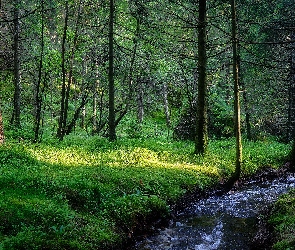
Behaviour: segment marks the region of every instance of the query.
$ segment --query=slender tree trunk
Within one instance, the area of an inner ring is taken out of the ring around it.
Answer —
[[[69,6],[68,1],[66,1],[65,8],[65,16],[63,32],[62,45],[62,60],[61,64],[62,70],[62,81],[61,100],[60,115],[57,133],[57,137],[62,141],[65,133],[65,122],[66,124],[65,117],[65,109],[66,89],[66,60],[65,56],[66,52],[66,41],[68,25]]]
[[[1,107],[0,110],[0,145],[4,144],[4,127],[3,123],[2,114]]]
[[[239,82],[240,85],[242,90],[243,90],[242,95],[243,93],[243,101],[245,110],[245,114],[246,132],[246,136],[248,140],[252,140],[251,126],[250,119],[250,114],[248,100],[247,92],[245,84],[241,79],[242,79],[241,69],[241,65],[240,62],[241,62],[239,50],[238,49],[238,57],[237,62],[238,66]],[[239,49],[239,45],[238,48]]]
[[[169,105],[168,100],[168,96],[167,83],[164,83],[163,88],[163,95],[164,107],[164,111],[166,119],[166,123],[168,127],[169,129],[171,124],[170,118]]]
[[[39,134],[41,119],[42,103],[42,99],[41,86],[42,76],[43,66],[44,46],[44,0],[42,0],[41,5],[41,16],[42,14],[41,23],[41,51],[39,64],[38,75],[38,79],[36,84],[35,95],[35,116],[34,135],[34,140],[36,143],[39,139]]]
[[[103,89],[102,92],[100,94],[99,110],[99,117],[98,128],[97,132],[103,129],[103,128],[106,124],[108,122],[104,121],[103,120],[103,110],[104,106],[103,103],[104,105],[103,101],[104,97],[105,94]]]
[[[288,117],[288,131],[287,140],[289,141],[294,140],[295,136],[295,42],[294,42],[291,45],[290,65],[290,74],[289,93],[289,105],[288,110],[289,108]],[[295,31],[292,31],[291,37],[291,41],[295,41],[295,35]]]
[[[88,101],[88,96],[86,93],[82,98],[81,102],[78,108],[77,108],[71,121],[67,126],[65,129],[65,134],[68,135],[71,133],[74,128],[79,117],[79,115],[85,106]]]
[[[198,154],[200,153],[203,154],[207,151],[208,138],[208,116],[207,112],[208,106],[207,101],[208,103],[207,76],[207,55],[206,50],[207,36],[206,27],[207,29],[206,18],[206,0],[199,0],[199,14],[198,37],[198,71],[199,75],[198,80],[198,89],[197,112],[196,136],[195,143],[195,153]]]
[[[233,54],[233,69],[234,91],[234,103],[235,119],[235,123],[236,145],[236,161],[235,172],[233,178],[235,180],[239,179],[241,170],[242,160],[242,146],[241,133],[240,112],[240,99],[239,95],[240,93],[239,86],[238,55],[237,49],[238,49],[237,29],[236,16],[236,9],[235,0],[231,0],[232,25],[232,32]]]
[[[134,44],[133,48],[132,55],[130,63],[129,72],[128,76],[125,77],[129,79],[128,80],[129,92],[127,102],[126,109],[128,109],[129,104],[132,97],[132,88],[133,78],[134,67],[136,59],[136,55],[138,46],[138,42],[140,33],[140,17],[137,16],[135,19],[136,19],[136,29],[135,36],[133,40]],[[125,79],[123,82],[125,83]]]
[[[137,81],[137,118],[139,123],[142,123],[144,118],[144,95],[143,84],[140,78],[138,78]]]
[[[76,18],[75,28],[73,45],[71,50],[68,77],[68,79],[66,87],[65,99],[64,116],[64,122],[63,127],[64,125],[65,134],[68,134],[68,129],[66,129],[68,117],[69,104],[70,92],[71,87],[74,79],[73,78],[73,69],[75,57],[76,49],[78,42],[78,38],[79,24],[81,16],[82,4],[83,0],[80,0],[79,3],[77,14],[77,20]],[[81,110],[79,107],[78,109],[81,111]]]
[[[92,109],[93,113],[92,127],[92,134],[95,135],[93,134],[97,133],[98,129],[97,112],[98,92],[97,94],[98,80],[97,80],[96,80],[93,87],[94,88],[93,91],[93,105]],[[97,78],[98,79],[98,75]]]
[[[290,77],[289,98],[289,114],[288,121],[289,119],[288,134],[288,139],[289,141],[293,140],[293,144],[292,149],[290,153],[290,161],[294,168],[295,162],[295,112],[295,41],[295,30],[293,30],[291,35],[291,39],[293,42],[291,45],[291,50],[290,71]]]
[[[252,140],[251,124],[250,117],[250,113],[248,101],[247,93],[245,90],[243,93],[243,97],[245,109],[245,115],[246,131],[246,136],[248,140]]]
[[[19,128],[21,124],[20,123],[20,113],[21,97],[20,76],[20,68],[19,47],[19,37],[20,33],[19,12],[19,0],[15,0],[14,3],[14,21],[13,19],[14,27],[14,108],[11,120],[11,124]]]
[[[68,111],[70,92],[70,88],[72,84],[73,78],[73,67],[75,56],[76,48],[78,40],[79,21],[81,16],[82,4],[83,0],[80,0],[79,3],[77,15],[77,21],[76,19],[74,38],[73,45],[70,56],[70,62],[68,76],[68,80],[65,79],[67,74],[66,69],[65,63],[66,65],[65,53],[66,55],[66,49],[65,47],[66,43],[67,31],[68,27],[69,9],[69,5],[68,1],[66,2],[65,19],[64,29],[62,43],[62,79],[63,77],[62,84],[62,90],[61,107],[59,125],[58,131],[57,135],[60,140],[62,140],[64,136],[69,130],[67,129]],[[80,107],[78,111],[81,111]]]
[[[109,5],[109,57],[109,70],[108,74],[109,82],[109,117],[108,121],[109,129],[109,140],[112,141],[116,140],[116,134],[115,127],[116,129],[115,120],[115,96],[114,75],[114,13],[115,11],[114,0],[110,0]]]

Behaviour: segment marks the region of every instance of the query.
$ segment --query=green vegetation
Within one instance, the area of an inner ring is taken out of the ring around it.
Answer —
[[[243,160],[241,175],[249,175],[266,166],[278,167],[292,148],[287,144],[295,139],[295,62],[294,1],[233,1],[104,0],[100,1],[84,0],[0,0],[0,230],[0,249],[104,249],[121,247],[138,226],[147,224],[156,219],[169,216],[169,207],[186,193],[210,187],[231,177],[232,182],[239,176],[242,157],[241,137],[245,137],[250,141],[243,141]],[[295,143],[289,160],[295,162]],[[192,140],[199,146],[200,150],[194,150]],[[233,136],[237,134],[237,154]],[[205,157],[196,154],[207,151]],[[241,93],[241,107],[238,106]],[[175,139],[191,141],[171,141]]]
[[[287,194],[281,196],[279,200],[276,203],[272,211],[272,214],[269,220],[270,224],[274,226],[276,239],[277,243],[273,247],[273,249],[278,250],[295,249],[295,212],[294,214],[295,208],[295,190],[293,190]]]
[[[122,244],[136,227],[148,223],[154,218],[164,218],[169,215],[169,205],[174,203],[185,193],[196,188],[204,189],[211,186],[228,177],[234,170],[235,145],[233,139],[210,141],[208,154],[204,157],[192,154],[194,147],[193,142],[185,141],[172,141],[164,136],[157,139],[153,137],[143,139],[123,137],[112,143],[102,137],[91,137],[73,134],[61,142],[53,139],[37,144],[8,140],[0,148],[0,249],[107,249]],[[290,146],[271,140],[256,142],[245,142],[244,147],[245,152],[242,172],[245,176],[254,173],[258,168],[266,165],[279,166],[290,150]]]

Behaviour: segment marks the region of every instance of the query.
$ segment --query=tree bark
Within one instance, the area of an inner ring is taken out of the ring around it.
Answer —
[[[92,124],[93,126],[92,130],[92,134],[95,134],[97,132],[98,128],[97,113],[97,103],[98,97],[97,92],[95,87],[93,98],[93,120]]]
[[[137,118],[139,123],[141,124],[143,122],[144,118],[144,93],[142,80],[139,76],[137,79]]]
[[[19,0],[15,0],[14,3],[14,17],[13,21],[14,27],[14,75],[14,108],[10,124],[15,126],[15,127],[19,128],[21,124],[20,121],[20,115],[21,97],[20,76],[20,68],[19,47],[20,26],[19,19]]]
[[[65,57],[66,49],[66,41],[68,25],[68,18],[69,6],[68,1],[66,1],[65,10],[65,15],[63,32],[62,43],[62,61],[61,65],[62,69],[62,84],[60,110],[59,125],[58,123],[57,137],[62,141],[65,133],[65,123],[66,125],[65,116],[65,109],[66,89],[66,65],[65,67],[66,61]]]
[[[295,31],[292,31],[291,37],[291,41],[294,41],[291,45],[290,65],[290,75],[289,94],[288,121],[288,131],[287,140],[289,141],[294,140],[295,136],[295,41]]]
[[[66,80],[67,73],[66,66],[66,45],[68,25],[69,11],[69,5],[68,1],[66,2],[65,13],[65,19],[63,36],[62,43],[62,86],[61,101],[61,105],[59,125],[58,129],[57,136],[61,141],[68,132],[67,126],[68,114],[70,91],[73,79],[73,68],[75,56],[76,48],[78,41],[79,19],[80,21],[82,6],[82,0],[80,0],[79,3],[76,22],[75,27],[74,39],[72,48],[70,56],[70,62],[68,76],[68,80]],[[77,111],[81,111],[80,106]],[[74,116],[76,115],[76,111]]]
[[[41,120],[42,102],[42,95],[41,86],[42,76],[43,66],[44,46],[44,0],[42,0],[41,3],[41,16],[42,14],[41,21],[41,49],[39,65],[38,74],[38,79],[35,88],[35,115],[34,134],[34,140],[36,143],[39,139],[39,133]]]
[[[109,131],[109,140],[111,141],[115,141],[116,139],[116,132],[115,127],[116,129],[115,120],[115,96],[114,75],[114,13],[115,11],[114,0],[110,0],[109,5],[109,69],[108,73],[109,83],[109,115],[108,119]]]
[[[288,139],[289,141],[293,140],[292,151],[291,149],[290,156],[290,161],[294,168],[295,162],[295,41],[295,30],[293,30],[291,36],[291,41],[294,41],[291,45],[291,50],[290,71],[290,76],[289,97],[289,115],[288,120],[289,124],[288,129]]]
[[[171,124],[170,116],[169,107],[168,96],[167,83],[164,83],[163,88],[163,97],[164,107],[164,111],[166,119],[166,123],[169,129]]]
[[[240,111],[240,99],[239,94],[240,96],[239,83],[239,76],[238,55],[238,45],[237,33],[236,12],[236,7],[235,0],[231,0],[231,4],[232,24],[232,32],[233,54],[233,69],[234,91],[234,103],[235,119],[235,123],[236,145],[236,160],[235,171],[233,176],[233,180],[238,180],[240,176],[242,161],[242,147],[241,132]]]
[[[71,121],[67,126],[65,129],[65,134],[68,135],[71,133],[76,124],[76,122],[78,119],[82,109],[84,108],[88,101],[88,95],[86,94],[82,97],[81,104],[79,106],[76,110],[74,115]]]
[[[4,134],[4,127],[3,123],[2,114],[1,107],[0,109],[0,145],[4,144],[4,137],[5,139]]]
[[[246,137],[248,140],[252,140],[251,126],[250,119],[250,113],[248,101],[247,90],[245,84],[241,79],[242,79],[241,68],[241,63],[240,65],[241,60],[239,50],[238,50],[237,60],[238,68],[239,83],[243,92],[242,91],[244,107],[245,111],[245,115],[246,133]],[[238,48],[239,49],[239,46],[237,44]]]
[[[206,16],[206,0],[199,0],[199,14],[198,37],[198,71],[199,75],[198,80],[198,89],[197,112],[196,136],[195,143],[195,154],[203,154],[206,152],[208,143],[208,116],[207,112],[208,108],[208,93],[207,86],[208,88],[207,77],[207,54],[206,50],[207,36],[206,27],[207,29]]]

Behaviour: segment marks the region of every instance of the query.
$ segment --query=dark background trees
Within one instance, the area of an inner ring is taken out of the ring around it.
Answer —
[[[35,1],[18,0],[13,2],[2,1],[1,12],[1,37],[0,41],[1,93],[4,124],[12,124],[11,129],[19,136],[39,141],[44,136],[58,135],[60,139],[74,130],[116,138],[116,130],[121,122],[136,132],[146,119],[154,118],[163,120],[176,139],[193,139],[202,126],[196,126],[200,116],[197,112],[202,106],[197,100],[207,95],[208,103],[208,131],[210,139],[234,136],[234,101],[232,52],[231,17],[230,4],[219,1],[205,1],[207,5],[206,12],[199,7],[200,1],[183,1],[179,3],[175,1],[116,1],[112,10],[109,1],[80,0],[72,1],[45,0]],[[290,141],[294,136],[294,62],[294,2],[279,0],[275,4],[267,2],[237,1],[237,29],[238,35],[237,46],[241,100],[241,128],[244,135],[247,131],[248,139],[260,139],[269,134],[276,136],[281,140]],[[206,53],[207,66],[205,71],[207,80],[204,91],[198,90],[203,75],[197,62],[202,59],[202,53]],[[199,12],[207,21],[206,46],[198,49],[198,43],[201,43]],[[21,126],[20,131],[14,129]]]

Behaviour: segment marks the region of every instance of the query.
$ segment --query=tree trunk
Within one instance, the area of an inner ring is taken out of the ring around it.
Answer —
[[[112,141],[116,140],[116,134],[115,127],[116,129],[115,120],[115,96],[114,75],[114,25],[114,15],[115,9],[114,4],[114,0],[110,0],[109,5],[109,57],[109,70],[108,74],[109,82],[109,117],[108,121],[109,129],[109,140]]]
[[[72,131],[74,128],[79,117],[79,115],[85,106],[88,101],[88,96],[86,93],[82,98],[81,103],[78,108],[77,108],[73,117],[71,121],[67,126],[65,129],[65,135],[69,135]]]
[[[239,50],[238,51],[238,57],[237,59],[238,69],[239,83],[243,92],[242,91],[243,97],[243,101],[245,110],[245,114],[246,132],[246,136],[248,140],[252,140],[251,126],[250,119],[250,114],[248,100],[247,92],[246,87],[242,80],[241,81],[242,77],[241,70],[241,66],[240,62],[241,62]]]
[[[44,0],[42,0],[41,5],[41,16],[42,14],[41,23],[41,49],[39,65],[38,74],[38,79],[35,88],[35,115],[34,134],[34,140],[36,143],[39,139],[39,133],[41,120],[42,102],[42,95],[41,86],[42,76],[43,66],[44,46]]]
[[[163,88],[163,93],[164,109],[166,119],[166,123],[168,127],[169,129],[171,124],[170,116],[169,107],[168,98],[168,94],[167,85],[168,84],[164,83]]]
[[[288,119],[289,123],[288,130],[288,139],[289,141],[293,140],[293,144],[292,149],[290,153],[290,161],[294,168],[295,162],[295,41],[295,30],[293,30],[291,36],[291,41],[294,41],[291,45],[291,49],[290,72],[290,77],[289,98],[289,115]]]
[[[141,78],[137,78],[137,118],[139,123],[142,123],[144,118],[144,95],[143,84]]]
[[[66,1],[65,8],[65,15],[63,32],[62,43],[62,60],[61,64],[62,70],[62,81],[61,100],[60,115],[57,133],[57,137],[62,141],[65,133],[65,130],[64,132],[66,120],[65,122],[65,109],[66,89],[66,69],[65,65],[66,61],[65,55],[66,51],[66,41],[68,25],[68,20],[69,10],[68,1]]]
[[[288,117],[288,131],[287,140],[289,141],[294,140],[295,136],[295,42],[293,42],[291,45],[290,65],[290,75],[289,94],[289,105],[288,110],[289,108]],[[292,31],[291,37],[291,41],[294,41],[295,41],[295,35],[295,31]]]
[[[94,88],[93,91],[93,104],[92,109],[93,113],[92,124],[92,134],[93,136],[96,132],[97,134],[98,128],[97,111],[98,94],[97,91],[98,84],[98,80],[96,80],[95,81],[93,88]],[[98,79],[98,75],[97,78]]]
[[[2,116],[2,112],[0,108],[0,145],[4,144],[4,128]]]
[[[74,40],[70,56],[70,62],[68,76],[68,80],[66,81],[67,72],[66,71],[66,45],[68,25],[69,11],[69,4],[67,0],[65,10],[65,20],[63,33],[62,46],[62,85],[61,102],[61,106],[59,124],[57,135],[60,140],[63,140],[63,138],[68,131],[67,127],[68,113],[69,100],[70,94],[70,89],[73,79],[73,67],[75,56],[76,48],[78,40],[79,23],[81,15],[82,5],[82,0],[80,0],[77,14],[77,18],[75,26]],[[80,108],[78,110],[82,111]]]
[[[195,143],[195,153],[198,154],[200,153],[203,154],[207,151],[208,138],[208,116],[207,112],[208,106],[207,73],[207,55],[206,50],[207,36],[206,27],[207,29],[206,18],[206,0],[199,0],[199,14],[198,37],[198,71],[199,75],[198,80],[198,89],[197,112],[196,136]]]
[[[236,159],[235,172],[233,178],[233,180],[238,180],[240,176],[242,160],[242,146],[241,133],[240,112],[239,81],[238,58],[238,54],[237,50],[238,46],[237,32],[236,13],[236,9],[235,0],[231,0],[231,4],[232,24],[232,32],[233,54],[233,69],[234,91],[234,103],[235,119],[235,123],[236,145]]]
[[[20,32],[19,13],[19,0],[15,0],[14,3],[14,21],[13,19],[14,27],[14,108],[11,120],[11,125],[13,125],[18,128],[20,127],[20,113],[21,97],[20,76],[20,69],[19,48],[19,36]]]

